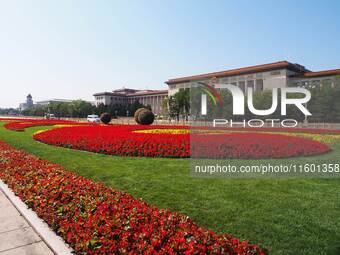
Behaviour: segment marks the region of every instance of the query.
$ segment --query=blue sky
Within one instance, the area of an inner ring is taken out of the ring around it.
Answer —
[[[79,0],[40,0],[0,0],[0,107],[18,106],[25,98],[28,93],[32,93],[34,101],[55,98],[94,100],[92,94],[96,92],[109,91],[123,86],[140,89],[166,89],[165,81],[170,78],[240,67],[283,60],[300,63],[310,69],[315,70],[340,68],[340,45],[339,40],[340,14],[340,1],[271,1],[267,0],[249,1],[152,0],[91,1]]]

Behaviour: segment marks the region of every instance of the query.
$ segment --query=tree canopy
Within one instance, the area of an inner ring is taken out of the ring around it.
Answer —
[[[129,105],[115,104],[108,105],[100,104],[96,106],[88,102],[81,100],[77,100],[70,102],[61,102],[51,103],[47,105],[39,105],[23,110],[21,114],[28,116],[44,116],[45,113],[49,113],[53,114],[57,117],[65,117],[84,118],[91,114],[95,114],[99,115],[104,112],[109,112],[113,117],[122,116],[132,116],[137,109],[142,107],[147,108],[151,110],[151,106],[145,106],[141,104],[137,101]]]

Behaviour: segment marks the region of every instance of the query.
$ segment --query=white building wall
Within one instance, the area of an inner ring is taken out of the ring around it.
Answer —
[[[263,86],[264,90],[268,89],[286,87],[287,85],[287,70],[283,69],[281,70],[277,70],[266,72],[263,73]]]
[[[95,96],[95,104],[97,105],[102,104],[106,105],[110,104],[110,96],[108,95],[101,95],[99,96]]]
[[[161,94],[151,94],[149,95],[140,95],[124,97],[115,95],[101,95],[95,96],[95,104],[97,105],[102,104],[106,105],[115,104],[131,104],[135,102],[137,100],[142,104],[146,106],[150,105],[154,113],[159,114],[161,114],[163,110],[161,106],[163,101],[163,100],[167,98],[167,95]]]

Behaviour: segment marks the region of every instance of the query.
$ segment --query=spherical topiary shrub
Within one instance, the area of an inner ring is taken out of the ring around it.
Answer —
[[[136,110],[134,114],[134,118],[137,123],[140,124],[138,118],[139,113],[144,110],[148,110],[145,108],[140,108]]]
[[[102,122],[105,124],[109,124],[112,118],[111,114],[109,113],[102,113],[100,116],[101,123]]]
[[[143,109],[143,110],[139,112],[138,117],[138,122],[136,122],[142,125],[151,125],[154,121],[155,117],[153,113],[151,113],[153,112],[147,109]]]

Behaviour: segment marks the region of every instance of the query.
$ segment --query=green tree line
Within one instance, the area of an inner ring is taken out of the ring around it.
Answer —
[[[10,108],[0,108],[0,115],[18,115],[20,113],[18,109]]]
[[[72,102],[54,102],[47,105],[37,105],[31,108],[26,109],[21,112],[23,115],[30,116],[44,116],[46,113],[53,114],[57,117],[63,117],[84,118],[91,114],[95,114],[99,115],[104,112],[109,112],[112,116],[116,117],[121,116],[133,116],[134,112],[139,108],[144,107],[151,109],[151,106],[145,106],[136,101],[133,103],[128,105],[116,104],[107,105],[101,104],[97,105],[97,106],[85,101],[81,100],[76,100]]]

